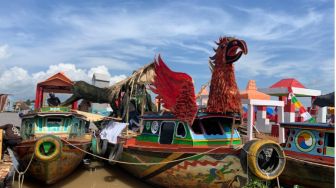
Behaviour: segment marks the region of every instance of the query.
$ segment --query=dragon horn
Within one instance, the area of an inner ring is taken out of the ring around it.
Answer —
[[[212,73],[214,69],[215,64],[214,66],[214,64],[210,59],[209,61],[209,68]]]
[[[213,56],[208,58],[212,59],[210,60],[215,60],[216,58],[216,54]]]
[[[217,51],[214,47],[213,50],[215,53]]]

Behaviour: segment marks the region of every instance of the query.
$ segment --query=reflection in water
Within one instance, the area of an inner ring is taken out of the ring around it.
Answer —
[[[52,188],[151,188],[151,186],[142,182],[129,174],[122,169],[116,165],[112,166],[105,163],[99,162],[92,162],[89,166],[83,165],[79,166],[76,171],[75,171],[70,175],[64,179],[57,183],[52,185],[46,185],[42,184],[39,181],[26,176],[25,178],[23,188],[46,188],[44,187]],[[18,182],[16,181],[13,186],[14,188],[18,188]]]

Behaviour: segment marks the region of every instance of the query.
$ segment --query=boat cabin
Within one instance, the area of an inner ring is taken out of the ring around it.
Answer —
[[[282,123],[281,126],[287,129],[287,140],[284,145],[284,149],[286,153],[299,155],[307,158],[333,162],[334,160],[334,151],[335,153],[334,146],[334,126],[324,123],[307,123],[298,122],[294,123]]]
[[[222,145],[230,145],[241,144],[241,139],[238,131],[232,126],[236,123],[240,123],[240,119],[238,119],[221,115],[215,115],[203,113],[198,113],[197,117],[196,117],[192,126],[188,125],[188,124],[177,119],[171,114],[157,115],[159,114],[148,114],[142,117],[144,126],[141,135],[137,136],[136,139],[139,142],[149,142],[163,144],[174,144],[194,146]]]
[[[69,107],[42,107],[39,112],[35,113],[30,113],[22,117],[21,135],[24,140],[31,139],[42,136],[47,134],[51,134],[60,136],[65,137],[77,137],[84,136],[87,131],[89,124],[89,122],[85,120],[83,116],[70,111]]]

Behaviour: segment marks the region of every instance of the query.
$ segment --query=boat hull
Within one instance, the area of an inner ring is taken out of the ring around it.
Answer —
[[[50,161],[41,161],[34,156],[28,170],[29,175],[47,184],[52,184],[65,177],[71,173],[80,163],[84,157],[85,153],[73,147],[68,144],[63,142],[63,145],[60,156],[55,159]],[[16,147],[16,154],[18,157],[21,169],[26,169],[34,153],[35,147],[35,141],[33,142],[23,142]],[[83,150],[88,150],[91,143],[87,141],[83,142],[77,142],[79,141],[73,142],[69,141],[70,143],[75,145]]]
[[[190,158],[186,160],[170,163],[165,163],[158,165],[132,165],[122,164],[121,166],[129,172],[139,178],[153,185],[164,187],[241,187],[245,185],[247,181],[247,177],[246,170],[243,169],[243,166],[239,156],[239,151],[232,150],[226,154],[214,153],[216,154],[206,154]],[[142,162],[146,163],[151,162],[164,162],[177,160],[195,155],[195,153],[175,152],[164,152],[144,151],[132,149],[124,149],[120,160],[128,162],[138,163]]]
[[[334,166],[322,165],[316,164],[318,163],[313,163],[302,160],[298,160],[293,158],[287,157],[286,160],[286,165],[284,170],[280,177],[280,182],[282,182],[288,185],[301,185],[305,187],[314,187],[318,188],[322,187],[327,188],[333,188],[334,186]]]

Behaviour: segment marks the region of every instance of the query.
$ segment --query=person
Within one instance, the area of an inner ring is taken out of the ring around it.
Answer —
[[[4,134],[3,141],[4,145],[3,149],[4,152],[7,148],[8,146],[11,149],[20,143],[22,139],[20,133],[20,131],[12,124],[5,124],[0,126],[0,129],[3,129],[5,133]]]
[[[50,94],[49,92],[49,97],[51,97],[47,99],[47,102],[49,106],[59,106],[61,103],[60,99],[57,97],[55,95],[52,91]]]

